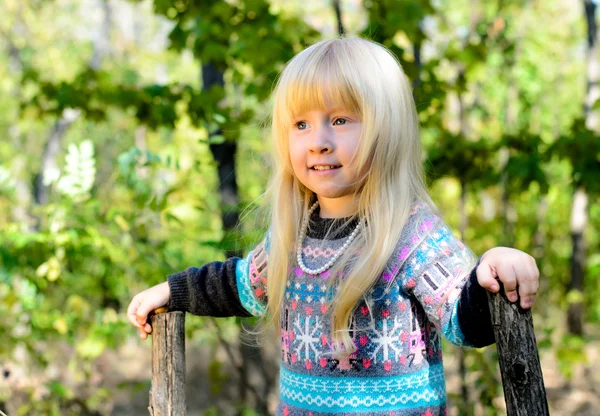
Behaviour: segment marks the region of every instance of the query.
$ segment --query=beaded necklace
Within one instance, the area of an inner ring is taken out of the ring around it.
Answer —
[[[307,274],[312,275],[316,275],[328,270],[343,253],[354,239],[358,233],[360,223],[356,225],[356,226],[341,248],[336,253],[325,265],[317,269],[309,269],[304,263],[302,257],[302,245],[307,233],[308,225],[309,220],[312,214],[319,204],[317,200],[310,208],[306,217],[304,218],[300,233],[298,240],[297,257],[297,262],[300,268]]]

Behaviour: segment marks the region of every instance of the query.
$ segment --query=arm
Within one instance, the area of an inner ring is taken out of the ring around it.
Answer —
[[[147,320],[150,313],[158,308],[166,305],[170,310],[183,311],[199,315],[222,317],[227,316],[263,316],[267,305],[266,288],[268,242],[268,233],[266,239],[260,244],[244,259],[231,258],[223,262],[211,262],[199,268],[189,268],[182,272],[168,276],[167,281],[137,294],[130,303],[127,311],[128,317],[133,326],[139,329],[141,338],[145,340],[152,329]]]
[[[268,237],[243,259],[237,258],[229,258],[224,262],[215,262],[209,263],[200,268],[191,267],[182,272],[168,276],[168,280],[171,294],[168,306],[169,310],[181,310],[197,315],[221,317],[226,316],[261,316],[265,311],[267,299],[266,292],[267,258]]]
[[[237,316],[244,317],[251,316],[243,307],[240,301],[236,281],[236,266],[242,260],[239,258],[230,258],[223,262],[211,262],[199,268],[191,267],[181,272],[167,276],[171,295],[167,308],[171,311],[180,311],[189,312],[195,315],[220,317],[231,316]]]
[[[417,229],[423,234],[418,237],[420,241],[408,256],[402,267],[400,274],[401,289],[410,296],[414,297],[422,306],[432,324],[438,327],[449,341],[457,345],[480,347],[493,343],[494,339],[485,290],[478,284],[476,271],[479,263],[474,255],[462,242],[452,235],[451,231],[438,217],[428,219]]]

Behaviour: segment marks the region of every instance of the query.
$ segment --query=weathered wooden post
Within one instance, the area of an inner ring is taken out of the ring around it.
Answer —
[[[185,380],[185,314],[181,312],[168,312],[163,308],[159,308],[150,319],[152,330],[152,381],[149,396],[149,405],[148,409],[151,416],[177,416],[186,415]]]
[[[549,411],[534,331],[531,309],[523,310],[518,303],[512,303],[507,299],[503,288],[496,294],[488,293],[488,297],[492,323],[494,330],[498,352],[502,381],[507,409],[507,416],[542,416],[549,415]]]

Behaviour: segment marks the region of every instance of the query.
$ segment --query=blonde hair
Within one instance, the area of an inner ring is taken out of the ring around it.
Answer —
[[[433,206],[423,181],[422,160],[418,120],[410,85],[396,58],[384,47],[372,41],[354,37],[325,40],[312,45],[295,56],[282,71],[273,94],[273,107],[271,124],[274,156],[274,171],[268,191],[272,208],[267,283],[268,302],[267,309],[275,329],[279,334],[279,319],[289,270],[295,263],[295,251],[302,222],[315,195],[295,177],[289,155],[288,136],[294,115],[313,109],[326,109],[326,104],[347,109],[360,116],[362,123],[361,139],[353,162],[359,172],[369,172],[360,179],[360,186],[356,187],[357,210],[354,217],[359,219],[360,232],[332,270],[332,277],[344,273],[345,278],[329,279],[330,283],[339,285],[332,301],[331,330],[332,349],[335,356],[345,356],[355,351],[356,347],[350,337],[349,327],[355,307],[381,275],[397,244],[413,203],[420,199]]]

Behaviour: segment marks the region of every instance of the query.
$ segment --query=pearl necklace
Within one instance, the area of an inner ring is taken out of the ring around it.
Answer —
[[[343,245],[331,259],[323,266],[315,270],[308,268],[304,263],[302,259],[302,245],[307,233],[309,219],[320,202],[316,201],[309,210],[307,215],[304,219],[298,240],[297,257],[297,262],[299,266],[306,274],[313,275],[320,274],[331,267],[343,253],[354,239],[358,233],[360,224],[358,224]]]

